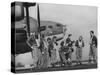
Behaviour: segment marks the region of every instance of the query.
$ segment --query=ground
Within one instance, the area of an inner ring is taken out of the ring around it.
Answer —
[[[92,69],[97,68],[97,64],[95,64],[91,63],[91,64],[87,62],[83,62],[82,65],[77,65],[74,63],[70,66],[66,65],[68,66],[60,67],[54,67],[42,69],[36,69],[38,68],[34,69],[30,68],[24,69],[18,69],[17,68],[16,73],[23,73],[36,72],[43,72],[47,71],[45,72],[50,71],[58,71],[67,70],[71,70],[84,69]]]

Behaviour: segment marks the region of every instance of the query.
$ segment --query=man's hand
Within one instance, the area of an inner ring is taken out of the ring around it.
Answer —
[[[41,53],[44,54],[44,52]]]
[[[31,48],[34,49],[33,45]]]
[[[64,36],[66,34],[66,30],[68,29],[64,28],[63,31]]]

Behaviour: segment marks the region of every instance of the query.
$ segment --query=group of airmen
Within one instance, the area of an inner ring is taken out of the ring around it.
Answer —
[[[72,41],[71,36],[72,38],[72,34],[68,34],[68,38],[67,36],[66,40],[63,40],[66,34],[64,32],[63,35],[64,36],[60,37],[60,38],[54,35],[53,37],[48,37],[43,34],[41,34],[35,33],[31,35],[27,42],[28,44],[32,49],[32,52],[33,62],[34,60],[33,65],[37,68],[45,68],[58,66],[56,65],[59,64],[59,66],[72,65],[73,61],[72,63],[72,53],[75,51],[76,51],[76,62],[77,65],[81,65],[82,63],[82,50],[85,45],[84,41],[82,36],[78,36],[80,37],[76,40],[74,41]],[[97,51],[97,38],[94,34],[94,31],[90,31],[90,40],[89,44],[90,48],[89,53],[89,59],[88,63],[97,63],[97,56],[96,51],[97,53],[96,49]],[[76,50],[75,49],[74,51],[73,44],[76,48]],[[61,41],[60,44],[57,42]]]

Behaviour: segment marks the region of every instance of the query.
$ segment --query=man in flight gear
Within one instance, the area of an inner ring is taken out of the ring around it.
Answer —
[[[97,46],[97,38],[94,34],[94,31],[90,31],[90,44],[89,42],[90,46],[89,59],[89,63],[91,63],[93,61],[95,64],[97,60],[96,52]]]

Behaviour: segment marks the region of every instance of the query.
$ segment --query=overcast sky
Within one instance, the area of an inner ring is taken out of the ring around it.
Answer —
[[[39,4],[40,10],[40,16],[41,20],[54,21],[59,22],[63,24],[65,24],[69,27],[66,27],[73,32],[73,31],[75,32],[79,32],[80,30],[80,33],[77,34],[81,34],[81,32],[81,30],[83,34],[83,31],[87,31],[88,29],[88,31],[93,29],[95,31],[97,27],[96,28],[97,24],[97,8],[92,6],[83,6],[69,5],[53,4],[45,4],[41,3]],[[36,18],[36,12],[37,14],[36,9],[36,7],[31,7],[30,10],[30,16],[34,18]]]

